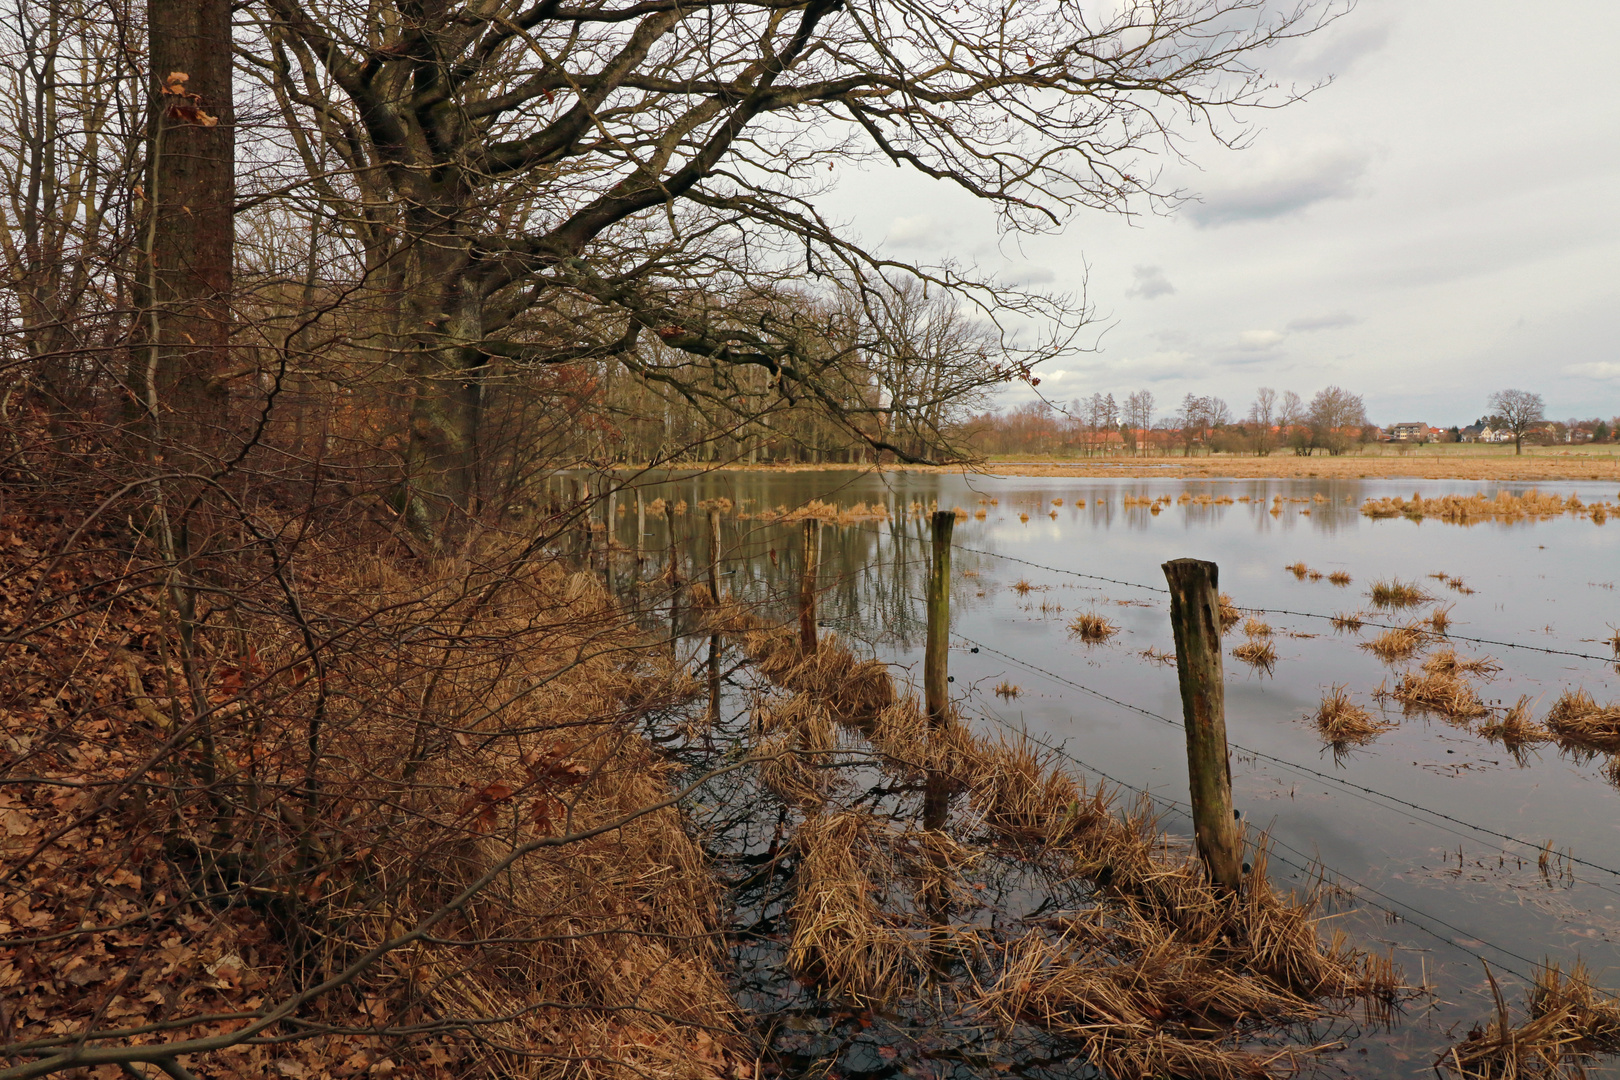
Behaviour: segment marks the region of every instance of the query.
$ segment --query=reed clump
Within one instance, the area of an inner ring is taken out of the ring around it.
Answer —
[[[1370,592],[1370,598],[1376,607],[1392,609],[1401,609],[1414,606],[1431,601],[1433,598],[1414,582],[1404,582],[1397,578],[1387,581],[1376,581]]]
[[[994,692],[997,696],[1010,700],[1018,697],[1021,693],[1021,688],[1016,684],[1003,680],[995,687]]]
[[[1231,654],[1234,658],[1269,672],[1278,658],[1273,642],[1265,638],[1250,638],[1231,649]]]
[[[1311,572],[1309,567],[1302,561],[1297,561],[1296,563],[1285,566],[1284,569],[1292,574],[1298,579],[1302,580]]]
[[[1574,494],[1565,499],[1533,489],[1520,494],[1500,490],[1493,499],[1480,492],[1470,495],[1452,494],[1434,498],[1425,498],[1415,493],[1411,499],[1396,497],[1366,500],[1362,507],[1363,515],[1373,518],[1405,517],[1415,521],[1433,518],[1452,524],[1469,525],[1488,520],[1507,521],[1554,518],[1567,514],[1582,515],[1590,510]]]
[[[1480,726],[1478,730],[1480,736],[1494,742],[1500,742],[1512,752],[1551,740],[1552,734],[1534,719],[1532,703],[1528,695],[1522,695],[1515,704],[1504,711],[1500,717],[1495,717]]]
[[[1490,657],[1467,658],[1459,656],[1454,648],[1448,647],[1438,651],[1424,661],[1423,668],[1426,672],[1439,674],[1489,676],[1499,672],[1502,667]]]
[[[1105,642],[1119,632],[1119,627],[1097,611],[1088,611],[1078,615],[1068,623],[1068,632],[1089,646]]]
[[[1620,751],[1620,702],[1601,707],[1585,689],[1577,689],[1564,692],[1555,703],[1546,720],[1546,726],[1561,743],[1611,752]]]
[[[1312,721],[1325,740],[1336,747],[1345,747],[1369,742],[1381,732],[1394,726],[1386,722],[1375,721],[1370,711],[1352,701],[1345,686],[1334,685],[1322,701]]]
[[[1328,574],[1328,579],[1331,584],[1340,587],[1348,587],[1352,582],[1352,578],[1350,574],[1344,571],[1334,571]]]
[[[1453,720],[1466,721],[1490,714],[1490,710],[1481,700],[1472,685],[1451,672],[1423,670],[1403,673],[1392,691],[1387,691],[1388,695],[1401,702],[1406,708],[1429,711]]]
[[[1243,623],[1243,631],[1246,636],[1253,638],[1263,638],[1272,636],[1273,630],[1271,626],[1257,617],[1251,616]]]
[[[1227,632],[1244,617],[1231,596],[1223,592],[1218,594],[1218,612],[1221,624],[1221,629],[1223,634]]]
[[[1429,633],[1418,623],[1411,623],[1406,626],[1389,628],[1370,641],[1362,643],[1359,647],[1372,651],[1386,662],[1392,663],[1409,658],[1429,641]]]
[[[1463,1040],[1441,1052],[1434,1066],[1466,1080],[1526,1080],[1531,1077],[1568,1078],[1586,1077],[1596,1055],[1620,1052],[1620,1001],[1595,989],[1583,961],[1577,959],[1566,977],[1556,962],[1538,968],[1528,991],[1524,1021],[1512,1025],[1510,1010],[1493,975],[1486,969],[1496,1006],[1495,1015],[1474,1026]]]
[[[1333,626],[1336,631],[1347,632],[1359,632],[1364,624],[1364,615],[1360,612],[1341,612],[1333,616],[1331,620]]]

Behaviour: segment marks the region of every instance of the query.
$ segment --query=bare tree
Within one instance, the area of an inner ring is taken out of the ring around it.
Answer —
[[[649,333],[710,374],[724,403],[731,370],[764,370],[776,395],[813,402],[852,427],[899,405],[842,402],[803,366],[797,334],[764,310],[747,323],[726,316],[757,282],[806,277],[865,296],[898,265],[845,235],[819,215],[813,196],[839,164],[881,159],[951,183],[986,201],[1015,229],[1048,228],[1079,209],[1123,210],[1133,198],[1166,198],[1141,153],[1159,143],[1177,114],[1204,121],[1229,108],[1286,100],[1252,63],[1260,49],[1318,26],[1337,9],[1309,0],[1277,17],[1263,0],[1147,0],[1102,15],[1077,7],[1037,11],[1003,0],[941,5],[817,0],[763,8],[737,0],[690,6],[661,0],[625,5],[348,3],[343,0],[256,0],[260,36],[244,56],[281,105],[309,175],[306,182],[350,232],[393,313],[378,343],[392,352],[412,400],[404,457],[409,510],[424,528],[470,505],[485,378],[497,359],[529,366],[611,360],[646,380],[678,377],[636,347]],[[990,320],[1027,317],[1058,329],[1037,342],[1001,334],[1001,377],[1029,379],[1032,365],[1063,350],[1084,310],[1068,298],[1013,291],[950,266],[908,266],[903,273],[956,292]],[[920,458],[914,447],[882,444],[903,458]]]
[[[1277,423],[1277,393],[1273,388],[1261,387],[1257,391],[1255,400],[1249,409],[1248,419],[1255,426],[1254,443],[1255,452],[1261,456],[1269,455],[1275,443],[1274,427]]]
[[[1144,389],[1132,393],[1127,399],[1124,412],[1124,422],[1130,430],[1133,446],[1136,446],[1137,432],[1141,431],[1141,438],[1146,439],[1151,429],[1155,398],[1152,391]]]
[[[1330,386],[1318,392],[1312,399],[1307,417],[1313,446],[1325,449],[1334,457],[1347,450],[1355,438],[1350,429],[1359,429],[1367,424],[1364,403],[1359,396],[1336,386]]]
[[[1488,401],[1500,426],[1512,432],[1514,436],[1516,454],[1522,454],[1522,438],[1531,425],[1544,419],[1544,403],[1541,395],[1521,390],[1509,389],[1493,393]]]

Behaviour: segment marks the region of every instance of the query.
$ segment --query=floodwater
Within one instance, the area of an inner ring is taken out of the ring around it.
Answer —
[[[1066,751],[1077,774],[1163,799],[1166,829],[1187,834],[1185,760],[1175,668],[1143,654],[1174,654],[1161,563],[1184,555],[1217,562],[1220,587],[1243,609],[1265,608],[1278,658],[1268,671],[1225,657],[1234,798],[1250,826],[1273,837],[1272,879],[1304,881],[1313,862],[1357,895],[1334,922],[1365,949],[1392,949],[1408,980],[1434,989],[1410,1001],[1396,1026],[1322,1055],[1321,1066],[1360,1075],[1410,1075],[1493,1010],[1481,960],[1488,961],[1513,1003],[1535,963],[1585,961],[1599,986],[1620,988],[1620,794],[1604,773],[1609,759],[1542,745],[1519,756],[1442,717],[1408,712],[1374,694],[1423,658],[1389,664],[1359,646],[1379,631],[1337,632],[1325,616],[1362,610],[1370,622],[1397,625],[1449,605],[1452,643],[1463,657],[1493,657],[1501,672],[1472,680],[1488,705],[1531,696],[1538,720],[1566,688],[1586,688],[1601,704],[1620,697],[1610,638],[1620,624],[1620,521],[1600,526],[1587,517],[1463,525],[1363,517],[1359,507],[1369,496],[1522,491],[1533,485],[1458,481],[1180,480],[1176,478],[1034,478],[901,473],[727,472],[674,477],[641,490],[689,505],[675,520],[685,556],[706,567],[707,538],[698,502],[724,496],[734,507],[723,519],[723,588],[790,621],[798,579],[799,527],[743,516],[820,499],[841,507],[882,503],[889,517],[824,526],[821,553],[822,623],[920,682],[928,523],[918,509],[962,507],[954,533],[951,672],[962,715],[987,729],[1007,724]],[[1393,726],[1367,745],[1335,755],[1308,719],[1335,684]],[[1416,581],[1437,600],[1402,612],[1378,612],[1367,594],[1374,580]],[[1087,610],[1105,614],[1121,631],[1106,643],[1088,647],[1066,631],[1067,621]],[[1573,482],[1539,485],[1546,492],[1614,501],[1614,485]],[[648,576],[670,544],[663,517],[647,517]],[[620,493],[614,539],[635,548],[635,499]],[[1172,502],[1156,514],[1124,498],[1186,495],[1229,501]],[[1300,560],[1324,577],[1301,580],[1283,568]],[[1325,575],[1348,572],[1352,584],[1335,587]],[[1433,575],[1460,579],[1471,592],[1452,589]]]

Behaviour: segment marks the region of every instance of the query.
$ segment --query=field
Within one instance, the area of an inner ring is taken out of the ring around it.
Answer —
[[[1285,451],[1265,457],[1237,455],[1072,458],[1034,455],[994,457],[971,466],[967,470],[997,475],[1069,477],[1170,477],[1181,478],[1462,479],[1507,482],[1620,479],[1620,446],[1526,448],[1524,455],[1514,455],[1511,445],[1498,447],[1431,445],[1402,453],[1392,447],[1378,447],[1351,455],[1302,457]],[[734,465],[727,470],[796,471],[849,470],[857,465]],[[882,466],[882,471],[961,472],[963,466]]]

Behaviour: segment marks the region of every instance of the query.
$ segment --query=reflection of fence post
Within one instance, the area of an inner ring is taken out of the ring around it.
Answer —
[[[609,596],[614,596],[616,592],[615,560],[613,546],[616,529],[617,498],[618,488],[609,480],[610,485],[607,496],[604,513],[605,526],[603,542],[604,558],[604,578]]]
[[[817,586],[820,521],[814,518],[806,518],[803,523],[803,551],[799,603],[801,649],[806,656],[817,652]]]
[[[1172,621],[1186,733],[1191,798],[1197,847],[1211,879],[1220,886],[1236,890],[1242,878],[1242,841],[1232,808],[1230,769],[1225,723],[1217,565],[1211,562],[1178,558],[1162,565],[1170,587]]]
[[[721,524],[718,510],[711,508],[708,512],[709,538],[709,587],[711,595],[711,618],[714,624],[711,632],[708,665],[709,697],[709,719],[711,724],[718,723],[720,716],[720,696],[721,682],[720,671],[721,637],[719,631],[720,592],[719,585],[719,567],[721,552]]]
[[[673,500],[666,499],[664,509],[669,539],[667,573],[670,589],[670,647],[672,656],[678,654],[678,641],[680,630],[680,617],[681,583],[679,551]]]
[[[950,555],[955,513],[947,510],[935,510],[932,515],[932,560],[926,595],[926,611],[927,621],[924,678],[925,700],[930,726],[938,730],[947,725],[949,704],[948,673]]]

